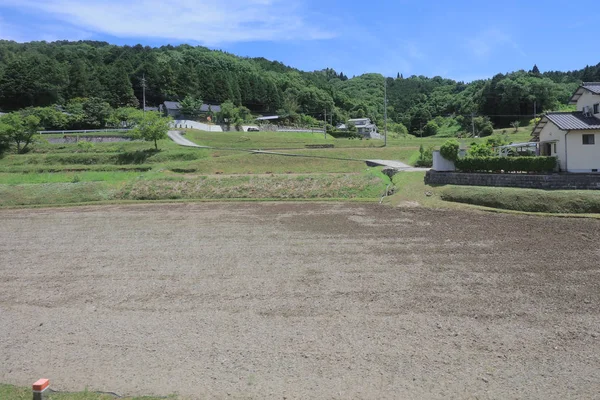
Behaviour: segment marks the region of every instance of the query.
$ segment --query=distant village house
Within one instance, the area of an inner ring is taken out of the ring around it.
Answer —
[[[166,116],[170,116],[176,119],[181,119],[185,117],[181,112],[180,107],[180,103],[173,101],[166,101],[158,107],[158,110]],[[200,111],[201,115],[206,116],[211,112],[213,113],[217,113],[221,111],[220,105],[206,104],[202,104]]]
[[[357,133],[363,136],[368,137],[378,137],[377,126],[368,118],[359,118],[353,119],[348,120],[348,124],[354,125],[357,129]]]

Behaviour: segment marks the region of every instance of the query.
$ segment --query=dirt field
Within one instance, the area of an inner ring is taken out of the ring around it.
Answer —
[[[600,220],[546,218],[469,212],[395,209],[378,205],[348,204],[231,203],[122,206],[0,211],[0,382],[27,386],[40,377],[49,377],[55,390],[108,390],[123,394],[180,394],[186,398],[406,398],[525,398],[530,399],[599,398],[600,380]]]

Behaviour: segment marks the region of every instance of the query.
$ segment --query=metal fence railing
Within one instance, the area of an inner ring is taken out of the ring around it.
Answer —
[[[39,134],[74,134],[80,133],[113,132],[127,132],[133,130],[131,129],[88,129],[86,130],[66,130],[44,131],[38,131]]]

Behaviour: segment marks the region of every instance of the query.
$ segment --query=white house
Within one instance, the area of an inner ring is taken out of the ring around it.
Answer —
[[[378,137],[377,126],[371,122],[370,118],[359,118],[355,119],[349,119],[348,124],[354,125],[357,129],[357,133],[364,136],[373,137]]]
[[[539,142],[539,151],[540,155],[557,157],[559,165],[561,171],[580,173],[594,173],[600,171],[600,82],[584,82],[578,89],[572,97],[569,104],[577,105],[577,112],[551,112],[544,115],[534,129],[533,134],[533,140]]]

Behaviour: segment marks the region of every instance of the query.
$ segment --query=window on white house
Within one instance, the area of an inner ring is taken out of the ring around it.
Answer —
[[[599,110],[600,104],[596,103],[598,104],[594,104],[593,107],[593,113],[595,114],[599,113]]]
[[[595,143],[595,135],[593,134],[586,134],[582,135],[583,144],[586,145],[594,145]]]

